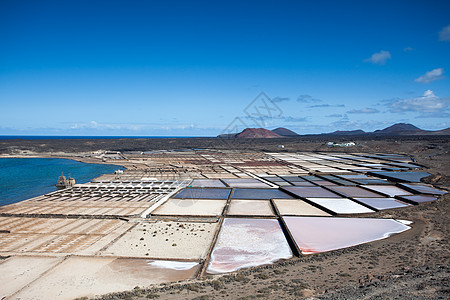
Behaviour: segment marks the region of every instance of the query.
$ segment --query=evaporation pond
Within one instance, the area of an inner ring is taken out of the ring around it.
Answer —
[[[389,196],[390,197],[392,197],[404,195],[411,195],[411,193],[404,190],[395,186],[389,185],[380,186],[376,185],[365,185],[365,187],[369,189]]]
[[[289,195],[277,189],[250,189],[238,188],[234,190],[232,197],[234,199],[263,199],[284,198],[288,199],[290,198],[294,198]]]
[[[309,197],[330,198],[340,198],[342,197],[321,187],[300,187],[296,186],[294,187],[285,187],[284,189],[298,196],[299,197],[305,197],[305,198]],[[278,197],[276,198],[280,198],[282,197]]]
[[[398,208],[410,206],[411,205],[400,201],[393,198],[354,198],[357,200],[365,204],[378,210],[389,209],[394,208]]]
[[[228,211],[228,215],[237,215],[258,216],[273,216],[274,214],[270,206],[270,201],[266,200],[239,200],[235,199],[231,201],[230,206]]]
[[[206,188],[186,188],[179,192],[174,198],[178,198],[178,199],[182,198],[191,199],[228,199],[231,189]]]
[[[273,201],[280,215],[287,215],[310,216],[331,216],[328,213],[310,204],[309,204],[302,200],[280,199],[274,199]]]
[[[333,198],[307,198],[308,200],[317,204],[337,214],[347,214],[366,213],[370,213],[375,212],[368,208],[349,199],[343,198],[339,199]]]
[[[377,197],[381,196],[377,194],[359,187],[349,186],[335,186],[333,187],[328,187],[332,190],[338,193],[340,193],[348,197]]]
[[[221,181],[217,179],[194,179],[191,185],[193,187],[226,187],[224,183]]]
[[[217,274],[230,272],[245,268],[269,264],[281,259],[288,259],[292,257],[292,253],[287,241],[277,220],[268,219],[226,218],[219,233],[217,241],[211,254],[211,259],[206,272],[213,274]]]
[[[245,179],[239,178],[235,178],[231,179],[224,179],[222,180],[226,183],[231,187],[235,187],[236,188],[240,187],[245,188],[269,188],[270,186],[265,183],[264,183],[259,180],[252,178],[243,178]]]
[[[226,200],[222,200],[192,199],[170,199],[151,213],[154,215],[187,215],[210,216],[217,216],[222,214],[223,209],[226,204]]]
[[[424,172],[380,172],[374,171],[376,172],[370,172],[377,176],[387,178],[394,181],[411,182],[420,182],[420,178],[426,177],[430,175],[430,173]]]
[[[416,184],[400,184],[405,187],[413,190],[419,193],[426,194],[437,195],[441,195],[446,194],[446,192],[435,188],[424,185]]]
[[[310,254],[330,251],[353,246],[369,242],[386,238],[393,234],[402,232],[411,228],[393,219],[354,218],[295,217],[282,217],[302,254]]]
[[[425,202],[434,201],[438,198],[437,197],[429,196],[417,195],[413,195],[411,196],[401,196],[402,199],[405,199],[412,202],[417,204],[420,203]]]

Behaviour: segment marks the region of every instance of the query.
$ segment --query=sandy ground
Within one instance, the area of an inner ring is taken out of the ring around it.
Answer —
[[[171,221],[161,221],[153,222],[144,222],[140,223],[104,251],[103,250],[102,255],[124,256],[131,257],[145,257],[169,259],[171,258],[182,259],[200,259],[205,257],[212,242],[218,223],[177,222]]]
[[[192,278],[198,270],[198,265],[190,266],[185,270],[181,270],[162,268],[152,265],[151,260],[139,259],[130,259],[69,257],[55,267],[48,270],[46,276],[38,278],[30,283],[27,287],[12,296],[13,299],[71,299],[83,296],[93,296],[97,294],[106,293],[113,291],[120,291],[133,288],[137,286],[145,286],[151,283],[159,283],[171,280],[178,280]],[[45,263],[49,264],[49,261],[44,261],[40,258],[29,259],[36,265],[39,265],[40,269],[32,269],[27,279],[34,279],[39,273],[43,267],[41,264]]]

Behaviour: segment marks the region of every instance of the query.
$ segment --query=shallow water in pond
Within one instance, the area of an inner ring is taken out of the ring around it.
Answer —
[[[354,218],[307,217],[282,217],[302,254],[310,254],[330,251],[353,246],[377,240],[386,238],[395,233],[399,233],[410,229],[410,227],[392,219]]]
[[[217,241],[211,254],[211,259],[206,272],[213,274],[217,274],[235,271],[244,268],[252,267],[272,263],[281,259],[287,259],[292,257],[292,253],[287,241],[277,220],[269,219],[243,219],[226,218],[219,233]]]

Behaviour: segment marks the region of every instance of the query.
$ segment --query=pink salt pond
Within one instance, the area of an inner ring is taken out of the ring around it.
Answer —
[[[252,267],[272,263],[281,259],[288,259],[292,257],[292,253],[287,241],[277,220],[268,219],[225,218],[217,240],[211,255],[211,259],[206,271],[210,274],[217,274],[231,272],[244,268]]]
[[[393,234],[402,232],[411,228],[398,221],[391,219],[353,218],[314,217],[284,217],[283,219],[294,240],[302,254],[310,254],[330,251],[349,247],[361,244],[386,238]]]

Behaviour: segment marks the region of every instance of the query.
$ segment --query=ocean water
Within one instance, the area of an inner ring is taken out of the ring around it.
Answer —
[[[100,164],[89,164],[67,159],[47,158],[0,158],[0,206],[17,202],[51,192],[57,190],[55,185],[62,171],[67,178],[70,171],[71,177],[75,178],[76,183],[85,183],[103,174],[112,173],[116,170],[125,168],[116,165]]]

